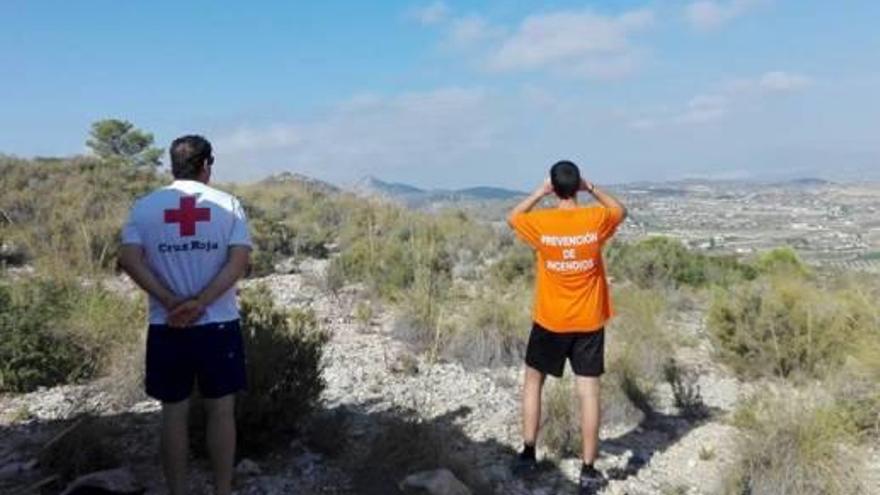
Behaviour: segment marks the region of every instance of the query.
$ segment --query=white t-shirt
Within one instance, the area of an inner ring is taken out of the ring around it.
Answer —
[[[134,204],[128,221],[122,230],[122,243],[138,245],[143,248],[147,262],[157,277],[169,290],[182,297],[195,296],[209,284],[227,262],[229,246],[252,246],[245,213],[238,199],[233,196],[196,181],[176,180],[171,185],[157,190],[141,198]],[[202,324],[235,320],[239,318],[235,286],[209,305],[204,315],[195,324]],[[167,324],[167,312],[160,302],[150,296],[150,324]]]

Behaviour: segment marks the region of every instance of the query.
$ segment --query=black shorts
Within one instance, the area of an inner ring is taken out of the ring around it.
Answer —
[[[525,360],[527,365],[543,373],[558,377],[562,377],[566,359],[570,360],[573,371],[577,376],[598,377],[604,373],[604,328],[592,332],[558,333],[549,331],[537,323],[534,323],[530,335]]]
[[[214,323],[184,328],[173,328],[166,325],[150,325],[148,332],[146,356],[146,394],[158,400],[171,403],[181,401],[190,397],[196,382],[202,397],[210,399],[219,398],[246,389],[246,367],[242,334],[238,320]]]

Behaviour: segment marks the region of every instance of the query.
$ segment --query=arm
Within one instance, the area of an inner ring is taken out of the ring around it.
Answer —
[[[552,192],[552,185],[549,179],[546,179],[533,193],[523,200],[512,209],[507,218],[508,224],[512,226],[512,219],[517,215],[528,212],[532,209],[546,196]]]
[[[135,283],[149,294],[157,299],[166,309],[170,310],[178,304],[182,300],[161,283],[147,264],[144,258],[144,253],[143,249],[140,245],[132,244],[125,244],[121,246],[118,262],[119,266]]]
[[[588,192],[603,206],[609,209],[618,210],[620,213],[621,222],[627,217],[628,213],[627,209],[620,201],[610,194],[598,188],[595,184],[582,179],[581,182],[581,190]]]
[[[250,246],[235,246],[229,248],[227,262],[211,281],[199,294],[176,307],[169,316],[169,322],[172,326],[179,327],[188,326],[198,319],[204,312],[207,306],[231,288],[240,279],[246,275],[250,262]]]

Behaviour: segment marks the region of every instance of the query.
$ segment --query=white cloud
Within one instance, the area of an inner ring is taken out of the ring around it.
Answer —
[[[741,108],[760,108],[765,101],[780,94],[796,92],[806,88],[813,82],[808,76],[784,71],[770,71],[756,77],[734,79],[718,85],[712,91],[693,97],[678,110],[646,111],[629,120],[629,127],[638,130],[649,130],[671,124],[701,125],[717,121]]]
[[[636,67],[637,52],[632,43],[631,37],[651,25],[654,20],[653,12],[646,9],[632,11],[616,16],[604,16],[590,11],[560,12],[527,16],[516,30],[488,53],[485,66],[490,70],[497,72],[512,72],[548,69],[556,73],[566,73],[583,77],[613,77],[630,72]]]
[[[502,29],[496,26],[491,25],[487,20],[480,16],[476,15],[469,15],[452,20],[449,27],[446,43],[455,48],[468,48],[478,43],[495,38],[501,35]]]
[[[677,123],[692,124],[702,124],[718,120],[724,116],[728,110],[728,99],[724,96],[713,94],[699,95],[689,100],[684,111],[674,119]]]
[[[728,81],[722,85],[723,91],[730,94],[747,95],[766,95],[782,93],[790,93],[803,90],[812,85],[812,79],[806,75],[776,70],[767,72],[759,76],[751,78],[741,78]]]
[[[690,3],[685,10],[685,17],[692,27],[701,31],[709,31],[717,29],[736,18],[741,16],[747,13],[767,0],[728,0],[723,2],[718,0],[698,0]]]
[[[789,92],[799,90],[805,88],[811,84],[811,79],[803,75],[778,71],[766,72],[759,80],[758,84],[762,90],[773,92]]]
[[[241,127],[220,138],[217,143],[226,151],[232,153],[259,149],[275,149],[293,146],[301,142],[302,136],[300,129],[287,125],[275,125],[257,130],[247,127]]]
[[[232,163],[257,163],[261,174],[291,170],[343,182],[368,173],[412,179],[406,172],[417,172],[425,167],[449,167],[462,163],[465,158],[481,154],[502,145],[498,139],[507,124],[505,119],[499,117],[492,99],[484,89],[451,87],[427,92],[401,94],[390,97],[371,95],[358,96],[337,106],[314,121],[278,123],[261,127],[242,127],[217,138],[218,159],[226,154]],[[228,171],[229,174],[244,174],[246,169]]]
[[[431,4],[412,9],[407,13],[407,17],[423,25],[432,25],[439,24],[445,21],[449,18],[451,12],[448,6],[442,1],[438,0]]]
[[[629,122],[629,126],[633,129],[638,130],[648,130],[656,128],[658,124],[657,120],[649,117],[639,117]]]

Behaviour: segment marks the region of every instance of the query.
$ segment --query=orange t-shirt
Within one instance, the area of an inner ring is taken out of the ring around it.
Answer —
[[[511,219],[511,224],[518,236],[536,250],[536,284],[533,314],[534,321],[548,330],[559,333],[596,331],[600,329],[613,314],[601,251],[604,242],[612,236],[622,219],[622,210],[599,206],[569,209],[548,209],[518,214]]]

